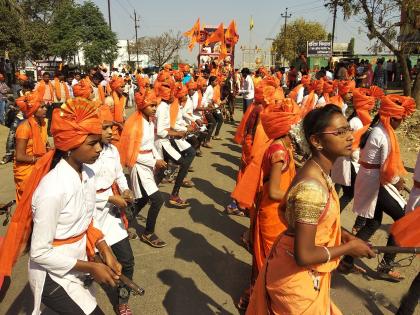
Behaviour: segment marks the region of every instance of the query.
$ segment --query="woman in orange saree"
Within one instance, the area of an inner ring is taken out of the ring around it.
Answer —
[[[358,257],[373,257],[374,253],[367,244],[341,229],[339,202],[331,178],[327,175],[336,157],[350,155],[353,138],[347,121],[339,108],[333,105],[328,105],[310,112],[305,118],[303,124],[306,140],[310,143],[312,158],[299,170],[290,187],[280,214],[288,224],[287,230],[278,237],[257,279],[246,314],[251,315],[255,314],[262,315],[306,314],[311,315],[342,314],[330,299],[330,289],[331,273],[338,265],[340,256],[347,254]]]

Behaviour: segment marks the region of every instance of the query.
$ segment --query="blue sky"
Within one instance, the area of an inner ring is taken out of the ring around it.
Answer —
[[[202,24],[211,25],[218,25],[221,21],[227,26],[231,19],[236,20],[240,37],[237,47],[244,45],[249,45],[249,26],[250,16],[253,15],[254,27],[251,36],[252,45],[267,49],[271,43],[266,38],[274,37],[284,25],[284,19],[279,16],[288,7],[292,17],[288,21],[301,17],[306,20],[317,21],[326,27],[329,33],[332,29],[332,15],[323,5],[323,0],[211,0],[207,1],[197,0],[165,0],[155,1],[125,0],[111,0],[111,14],[112,28],[118,35],[119,39],[135,39],[134,23],[132,19],[134,8],[140,17],[139,37],[157,35],[169,30],[184,32],[192,27],[199,16]],[[355,52],[360,53],[366,53],[370,43],[366,36],[366,30],[356,18],[344,22],[340,11],[337,17],[335,42],[348,42],[352,36],[356,39]],[[187,49],[180,52],[181,58],[190,62],[196,61],[197,49],[190,53]],[[108,19],[107,0],[93,0],[103,12],[106,19]],[[238,62],[240,58],[238,52],[236,60]]]

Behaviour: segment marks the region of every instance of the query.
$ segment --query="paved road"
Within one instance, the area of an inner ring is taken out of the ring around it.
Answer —
[[[227,216],[223,213],[224,207],[229,201],[229,194],[233,187],[240,154],[239,147],[232,143],[235,125],[223,125],[223,141],[214,141],[214,149],[203,149],[204,157],[196,158],[193,164],[195,172],[188,174],[197,187],[190,189],[182,189],[181,196],[190,200],[192,208],[182,210],[163,207],[158,220],[157,229],[158,235],[169,244],[164,249],[154,249],[137,240],[131,241],[135,256],[136,265],[134,279],[146,289],[146,295],[142,297],[134,297],[129,301],[136,314],[238,314],[235,304],[249,280],[251,256],[239,243],[240,236],[246,229],[249,220],[245,218]],[[415,268],[411,267],[403,270],[410,280],[397,284],[369,279],[355,275],[345,276],[334,274],[332,297],[344,314],[393,314],[399,304],[399,300],[413,278]],[[22,257],[17,264],[13,275],[11,288],[0,305],[0,314],[31,314],[31,294],[27,281],[27,257]],[[14,190],[11,165],[0,166],[0,202],[13,198]],[[103,290],[98,287],[98,298],[101,306],[107,314],[113,314],[112,309]],[[348,209],[343,214],[343,223],[348,229],[355,218]],[[377,244],[385,244],[385,231],[379,231],[372,241]],[[0,126],[0,154],[2,156],[6,129]],[[167,198],[172,185],[166,184],[160,188]],[[376,260],[367,262],[367,266],[373,269],[376,265]],[[139,231],[144,227],[144,220],[139,220]],[[4,228],[0,227],[0,235],[4,234]],[[44,314],[54,314],[48,311]]]

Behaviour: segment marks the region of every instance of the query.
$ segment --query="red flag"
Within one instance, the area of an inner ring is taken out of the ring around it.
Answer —
[[[184,33],[184,37],[185,36],[190,38],[190,42],[188,46],[188,47],[191,52],[193,48],[196,43],[199,42],[200,34],[200,19],[198,18],[193,27],[188,31]]]
[[[232,20],[229,25],[226,31],[225,36],[226,41],[232,45],[232,46],[236,44],[238,42],[239,38],[239,36],[237,32],[236,22],[233,20]]]
[[[216,31],[211,34],[207,39],[205,43],[205,45],[207,45],[211,43],[219,42],[223,42],[223,44],[225,39],[224,28],[223,23],[221,23],[216,30]]]

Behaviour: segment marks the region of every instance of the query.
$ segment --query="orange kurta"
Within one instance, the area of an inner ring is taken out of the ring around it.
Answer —
[[[258,272],[261,270],[274,242],[279,235],[286,230],[287,224],[285,220],[279,216],[279,207],[283,204],[283,200],[279,201],[274,200],[269,197],[269,177],[272,163],[283,161],[284,165],[280,181],[280,190],[286,193],[296,173],[292,149],[287,149],[282,144],[276,143],[269,147],[264,158],[262,175],[264,184],[257,204],[256,213],[253,231],[253,239],[254,257]],[[268,168],[266,164],[271,164]]]
[[[15,159],[13,169],[16,188],[16,200],[19,201],[24,189],[24,182],[31,173],[35,164],[29,163],[17,162]],[[28,140],[26,148],[26,154],[30,156],[35,156],[34,152],[33,141],[34,143],[31,127],[27,119],[18,126],[16,133],[16,139],[24,139]],[[40,132],[42,143],[46,146],[48,140],[47,129],[46,123],[40,127]]]
[[[294,251],[294,237],[282,233],[273,245],[271,252],[259,275],[253,291],[246,315],[279,315],[290,314],[323,315],[328,314],[335,315],[342,314],[333,303],[330,298],[330,292],[331,272],[338,266],[339,258],[333,259],[327,263],[305,267],[298,266],[293,255]],[[315,245],[331,247],[340,245],[341,239],[340,212],[338,197],[331,182],[328,202],[319,219],[315,239]],[[291,189],[287,198],[291,196]]]

